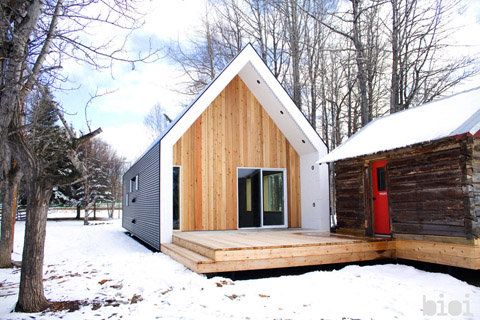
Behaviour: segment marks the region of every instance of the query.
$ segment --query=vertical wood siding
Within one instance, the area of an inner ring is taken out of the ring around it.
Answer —
[[[300,165],[299,156],[242,80],[237,75],[179,140],[174,147],[174,164],[181,166],[180,180],[181,230],[224,230],[237,228],[237,167],[244,167],[286,168],[287,174],[289,227],[300,227]]]

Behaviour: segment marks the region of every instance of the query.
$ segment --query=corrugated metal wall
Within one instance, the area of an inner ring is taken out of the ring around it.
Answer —
[[[160,204],[159,200],[160,196],[159,191],[159,163],[160,159],[159,148],[158,142],[123,175],[123,211],[122,226],[129,231],[135,236],[147,243],[156,249],[160,250]],[[130,181],[138,175],[139,180],[138,185],[138,191],[134,187],[130,193],[129,189]]]

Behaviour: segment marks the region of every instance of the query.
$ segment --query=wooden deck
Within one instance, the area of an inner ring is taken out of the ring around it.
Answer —
[[[397,239],[367,238],[297,229],[279,229],[275,230],[251,230],[174,232],[173,243],[161,245],[161,251],[192,270],[199,273],[208,273],[316,265],[365,261],[386,258],[396,258],[440,264],[471,269],[480,270],[480,244],[478,240],[461,243],[452,243],[420,239]]]
[[[362,238],[297,229],[279,230],[251,230],[174,232],[172,244],[162,245],[161,251],[192,270],[199,273],[208,273],[303,266],[364,261],[378,259],[395,257],[395,243],[389,239]]]

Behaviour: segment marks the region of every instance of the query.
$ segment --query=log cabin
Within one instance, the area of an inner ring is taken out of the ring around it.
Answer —
[[[334,188],[333,204],[336,214],[336,232],[340,234],[352,234],[370,237],[387,237],[396,241],[396,258],[416,260],[480,269],[480,258],[478,244],[480,227],[480,87],[420,106],[376,119],[360,130],[337,148],[321,159],[320,163],[333,162]]]
[[[247,45],[231,62],[169,126],[166,130],[152,145],[123,175],[123,227],[154,249],[163,251],[184,250],[173,245],[174,232],[242,230],[305,228],[318,231],[328,232],[330,228],[328,165],[317,165],[319,158],[327,153],[327,148],[315,130],[255,51],[251,45]]]

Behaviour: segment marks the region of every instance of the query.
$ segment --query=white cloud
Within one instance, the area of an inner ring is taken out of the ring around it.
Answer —
[[[125,157],[127,161],[131,162],[136,160],[149,146],[153,141],[151,132],[141,123],[129,123],[116,126],[103,127],[103,132],[100,136],[104,141],[112,145],[118,153],[120,155]]]
[[[205,0],[171,0],[167,1],[152,1],[143,8],[148,13],[145,19],[145,24],[143,28],[143,32],[156,35],[157,36],[164,39],[170,39],[182,41],[186,39],[189,31],[198,27],[201,18],[205,11],[206,5]]]

